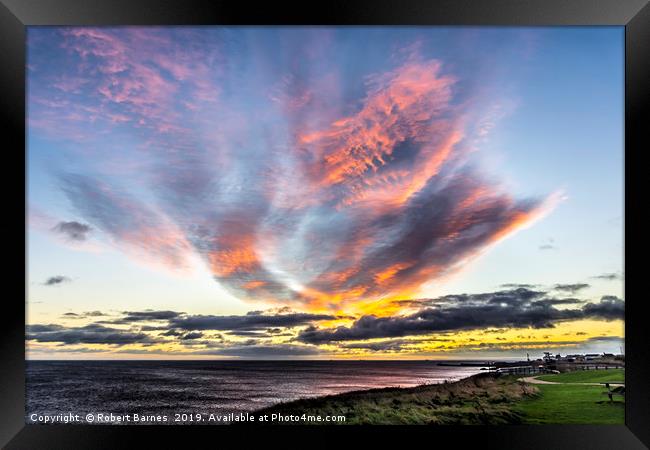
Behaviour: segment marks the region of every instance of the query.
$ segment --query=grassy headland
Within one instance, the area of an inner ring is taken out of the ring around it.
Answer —
[[[494,377],[487,374],[481,374],[452,383],[419,386],[412,388],[390,388],[352,392],[319,398],[299,400],[270,407],[256,412],[258,414],[279,414],[333,415],[345,415],[346,419],[344,424],[497,424],[522,423],[522,415],[513,408],[516,403],[537,393],[536,386],[519,383],[512,377]]]
[[[624,424],[624,401],[620,396],[610,403],[604,386],[573,384],[531,384],[518,381],[516,376],[504,376],[496,377],[490,374],[479,374],[454,383],[427,385],[410,388],[390,388],[353,392],[311,399],[305,399],[273,406],[256,412],[258,414],[271,414],[319,416],[345,415],[346,420],[338,424],[463,424]],[[624,371],[613,369],[540,376],[540,379],[561,383],[614,382],[623,380]]]

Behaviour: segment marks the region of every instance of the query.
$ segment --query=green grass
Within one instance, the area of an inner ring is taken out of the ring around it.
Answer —
[[[617,382],[624,382],[624,369],[609,369],[605,370],[583,370],[563,373],[561,374],[543,375],[538,377],[539,380],[566,383],[586,383]]]
[[[338,424],[428,424],[432,425],[463,424],[624,424],[624,398],[614,395],[614,402],[610,403],[604,386],[573,384],[530,384],[517,381],[518,376],[507,376],[495,377],[488,374],[482,374],[454,383],[422,386],[404,389],[392,388],[353,392],[337,395],[296,401],[273,406],[255,412],[260,415],[278,413],[289,415],[345,415],[346,421]],[[545,380],[572,383],[586,383],[606,381],[623,381],[624,371],[611,369],[606,371],[584,371],[544,376]]]
[[[531,424],[624,424],[624,401],[622,397],[614,396],[614,402],[610,403],[604,387],[596,386],[563,384],[561,385],[536,385],[539,391],[538,397],[525,399],[515,405],[514,410],[520,413],[524,419],[524,423]]]

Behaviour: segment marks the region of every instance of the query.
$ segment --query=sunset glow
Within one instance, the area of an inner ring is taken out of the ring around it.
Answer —
[[[28,322],[26,335],[29,358],[172,359],[236,358],[413,359],[508,357],[553,350],[619,350],[623,344],[622,187],[622,67],[610,62],[622,57],[622,31],[577,29],[370,28],[143,27],[97,28],[31,27],[28,34]],[[599,73],[594,82],[580,78],[585,73]]]

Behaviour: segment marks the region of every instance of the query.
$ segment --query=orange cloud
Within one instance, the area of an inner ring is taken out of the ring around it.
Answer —
[[[130,127],[144,138],[152,169],[148,176],[154,194],[143,201],[117,194],[103,183],[77,179],[67,184],[67,195],[88,222],[128,247],[137,249],[170,266],[182,266],[190,256],[199,255],[216,280],[241,298],[282,303],[301,302],[312,309],[354,309],[378,313],[395,307],[393,300],[415,295],[422,284],[448,275],[488,247],[541,216],[549,202],[517,199],[488,181],[472,164],[468,142],[475,142],[477,123],[471,124],[463,85],[437,60],[421,60],[411,52],[405,62],[381,73],[368,76],[364,94],[346,99],[339,74],[326,73],[315,79],[298,72],[266,79],[263,100],[254,111],[237,96],[224,97],[225,106],[213,102],[228,83],[227,74],[217,69],[215,52],[210,51],[198,58],[184,56],[180,46],[159,30],[135,30],[121,35],[110,29],[67,29],[65,47],[78,55],[78,71],[90,81],[55,80],[69,91],[92,88],[96,104],[88,102],[84,111],[117,126]],[[58,111],[75,103],[66,98],[39,100],[48,111]],[[84,64],[96,59],[97,74],[89,74]],[[138,173],[148,168],[144,163],[130,169]],[[210,76],[213,70],[222,78],[220,85]],[[155,208],[146,206],[152,198],[159,203]],[[79,122],[84,114],[74,109]]]

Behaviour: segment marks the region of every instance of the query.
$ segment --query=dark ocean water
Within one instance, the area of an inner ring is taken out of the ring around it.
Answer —
[[[479,372],[479,367],[442,366],[430,361],[28,361],[26,375],[26,419],[29,424],[31,414],[43,415],[104,413],[153,415],[181,413],[221,414],[249,412],[281,402],[366,389],[397,386],[406,387],[457,380]]]

